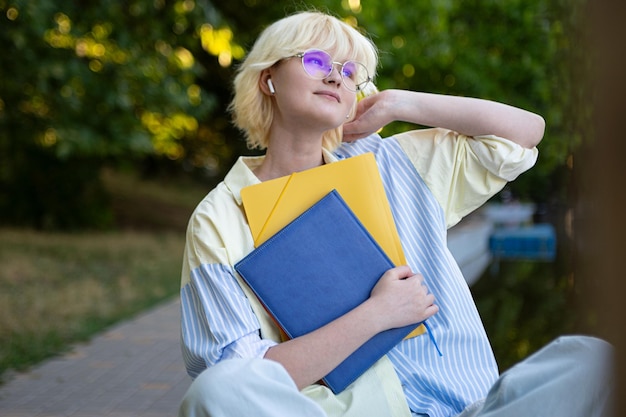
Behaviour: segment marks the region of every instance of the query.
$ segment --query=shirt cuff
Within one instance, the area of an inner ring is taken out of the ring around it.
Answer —
[[[261,339],[257,333],[253,332],[246,335],[226,346],[223,350],[221,360],[237,358],[263,358],[268,350],[279,343],[266,339]]]

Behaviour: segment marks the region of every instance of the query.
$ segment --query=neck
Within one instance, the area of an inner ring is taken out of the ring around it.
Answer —
[[[319,166],[324,163],[321,142],[321,137],[316,139],[280,141],[270,139],[265,158],[263,162],[254,171],[255,175],[262,181],[269,180]]]

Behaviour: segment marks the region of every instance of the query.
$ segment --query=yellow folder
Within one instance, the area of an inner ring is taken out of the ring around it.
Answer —
[[[339,161],[246,187],[241,190],[241,195],[254,242],[257,247],[289,223],[335,188],[395,265],[405,265],[406,261],[399,237],[374,156],[371,152]],[[408,338],[425,332],[424,326],[419,326]]]

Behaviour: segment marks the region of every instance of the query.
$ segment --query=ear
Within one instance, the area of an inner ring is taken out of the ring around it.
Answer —
[[[269,70],[270,69],[266,69],[261,72],[260,78],[259,76],[259,87],[262,92],[266,95],[270,96],[274,94],[274,91],[271,91],[269,85],[268,80],[271,80],[271,74]]]

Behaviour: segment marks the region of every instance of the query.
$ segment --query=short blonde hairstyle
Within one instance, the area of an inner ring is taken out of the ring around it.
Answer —
[[[247,56],[238,69],[234,82],[234,98],[229,108],[233,116],[234,124],[243,131],[249,148],[267,149],[269,132],[273,117],[272,99],[261,92],[259,85],[261,72],[285,58],[312,48],[323,49],[347,59],[359,61],[365,64],[371,77],[374,77],[377,65],[378,56],[375,44],[353,27],[335,17],[316,11],[306,11],[297,13],[277,21],[263,31]],[[342,143],[342,126],[324,133],[323,146],[332,151]]]

